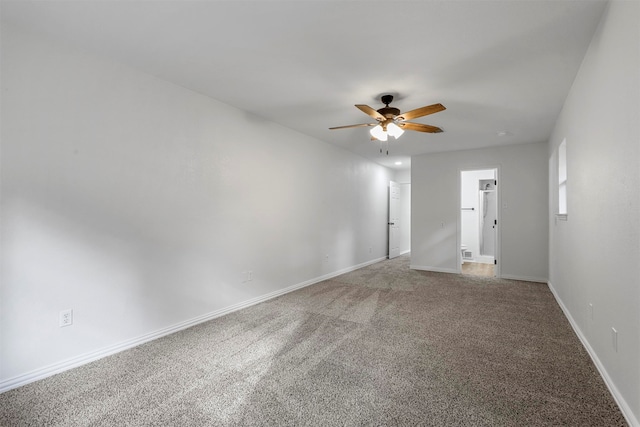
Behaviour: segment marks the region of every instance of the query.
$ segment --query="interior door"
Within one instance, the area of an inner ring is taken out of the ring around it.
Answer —
[[[496,255],[495,250],[497,214],[496,191],[483,191],[482,204],[482,225],[481,236],[480,255],[495,257]]]
[[[389,219],[388,224],[389,260],[400,255],[400,186],[396,183],[390,180],[389,191]]]

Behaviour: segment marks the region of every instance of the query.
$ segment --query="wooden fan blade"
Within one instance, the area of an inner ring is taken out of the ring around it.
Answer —
[[[358,124],[342,126],[328,128],[331,130],[342,129],[348,128],[365,127],[375,126],[379,124],[377,123],[367,123],[363,124]]]
[[[395,119],[402,120],[409,120],[420,117],[435,113],[442,111],[446,109],[443,105],[438,103],[439,104],[435,104],[415,109],[401,114]]]
[[[444,131],[438,127],[417,123],[406,122],[402,122],[397,125],[406,130],[410,130],[422,132],[433,133],[439,133]]]
[[[370,116],[379,121],[382,121],[386,119],[386,118],[377,111],[371,107],[367,105],[355,105],[355,106],[366,114]]]

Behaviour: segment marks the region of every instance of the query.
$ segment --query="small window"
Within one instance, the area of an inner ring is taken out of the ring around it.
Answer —
[[[567,213],[567,156],[566,139],[564,139],[558,148],[558,209],[557,213],[559,218],[566,219]]]

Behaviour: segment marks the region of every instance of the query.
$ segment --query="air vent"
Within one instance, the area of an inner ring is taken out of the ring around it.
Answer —
[[[470,260],[473,259],[473,256],[471,251],[464,251],[463,254],[463,258],[466,259]]]

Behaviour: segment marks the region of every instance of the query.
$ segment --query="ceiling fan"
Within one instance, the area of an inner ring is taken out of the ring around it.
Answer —
[[[343,126],[328,128],[332,130],[359,127],[373,127],[370,131],[373,140],[387,141],[389,134],[396,139],[404,133],[404,130],[410,130],[429,133],[438,133],[443,132],[441,128],[424,124],[408,122],[407,120],[413,119],[442,111],[446,109],[441,103],[426,106],[403,113],[397,108],[388,106],[393,100],[393,95],[383,95],[381,100],[385,107],[375,110],[371,107],[367,105],[354,105],[359,109],[376,120],[376,123],[368,123]]]

